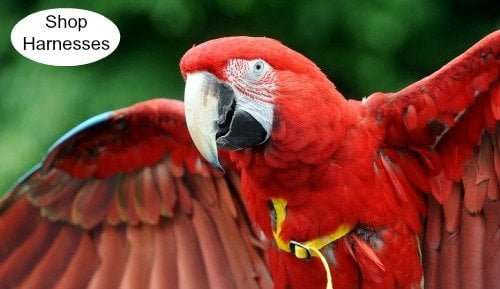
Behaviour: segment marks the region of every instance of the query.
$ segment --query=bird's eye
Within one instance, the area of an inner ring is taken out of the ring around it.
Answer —
[[[254,79],[258,79],[264,75],[266,70],[268,66],[266,62],[262,60],[255,60],[251,65],[251,72],[252,76]]]
[[[257,61],[254,65],[254,72],[258,72],[263,70],[264,66],[263,62],[261,61]]]

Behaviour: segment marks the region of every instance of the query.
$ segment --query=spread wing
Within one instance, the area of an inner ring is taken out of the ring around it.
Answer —
[[[192,144],[185,125],[182,102],[163,99],[156,99],[95,117],[75,128],[54,144],[44,160],[17,183],[12,190],[0,203],[0,282],[2,288],[270,288],[272,283],[262,256],[262,245],[257,233],[252,229],[240,198],[239,175],[230,170],[224,175],[211,169],[202,159]]]
[[[413,194],[417,192],[428,192],[428,211],[423,243],[423,251],[426,288],[496,288],[500,281],[500,203],[499,199],[500,159],[500,86],[499,82],[500,60],[500,31],[496,31],[483,39],[435,73],[396,93],[389,94],[377,93],[370,96],[364,103],[385,130],[383,151],[389,160],[386,167],[397,190],[403,194]]]

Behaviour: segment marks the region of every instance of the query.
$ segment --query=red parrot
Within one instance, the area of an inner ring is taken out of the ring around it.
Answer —
[[[425,288],[498,288],[500,233],[499,181],[500,177],[500,82],[500,31],[493,32],[435,73],[395,93],[375,93],[360,101],[346,100],[313,62],[272,38],[224,37],[192,47],[181,59],[180,70],[186,81],[185,103],[160,98],[94,117],[72,130],[54,144],[42,162],[21,178],[0,202],[0,288],[294,288],[419,288],[425,284]]]

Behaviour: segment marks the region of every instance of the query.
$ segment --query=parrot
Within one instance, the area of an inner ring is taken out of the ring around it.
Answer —
[[[90,118],[61,137],[49,149],[44,159],[20,178],[0,201],[0,288],[312,288],[498,288],[500,233],[499,181],[500,177],[500,31],[494,31],[432,74],[394,93],[375,92],[359,101],[346,99],[314,62],[276,40],[264,37],[232,36],[210,40],[190,48],[180,60],[180,71],[185,81],[184,101],[156,98]]]
[[[373,93],[361,101],[347,100],[311,60],[273,39],[242,37],[216,39],[191,48],[181,59],[181,72],[186,80],[185,95],[186,124],[196,146],[206,160],[220,169],[218,149],[229,151],[229,157],[241,173],[242,193],[250,217],[272,243],[268,245],[267,256],[275,288],[420,288],[424,283],[426,288],[498,288],[500,267],[500,211],[499,192],[500,158],[499,154],[500,128],[500,31],[495,31],[433,74],[395,93]]]

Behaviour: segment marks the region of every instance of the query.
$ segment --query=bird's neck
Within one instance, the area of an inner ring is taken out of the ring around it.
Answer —
[[[272,137],[268,143],[260,147],[241,152],[237,158],[241,160],[241,168],[248,171],[251,175],[255,177],[255,181],[267,182],[268,178],[273,178],[268,182],[286,187],[299,187],[303,184],[314,181],[324,175],[324,165],[328,166],[331,161],[336,159],[338,153],[342,154],[345,149],[345,145],[352,141],[351,131],[370,130],[372,126],[364,126],[359,117],[359,102],[342,99],[331,103],[324,103],[318,106],[312,106],[300,116],[291,109],[278,115]]]
[[[320,189],[330,187],[332,164],[335,160],[337,154],[345,149],[349,131],[360,129],[354,126],[359,126],[357,109],[339,95],[331,102],[324,102],[313,107],[304,104],[288,105],[286,110],[278,110],[271,139],[265,144],[259,147],[240,151],[232,152],[231,157],[242,171],[242,189],[249,213],[266,234],[270,234],[268,206],[269,202],[272,198],[284,198],[288,200],[290,205],[310,202],[312,195]],[[300,107],[306,107],[308,111],[296,111]]]

